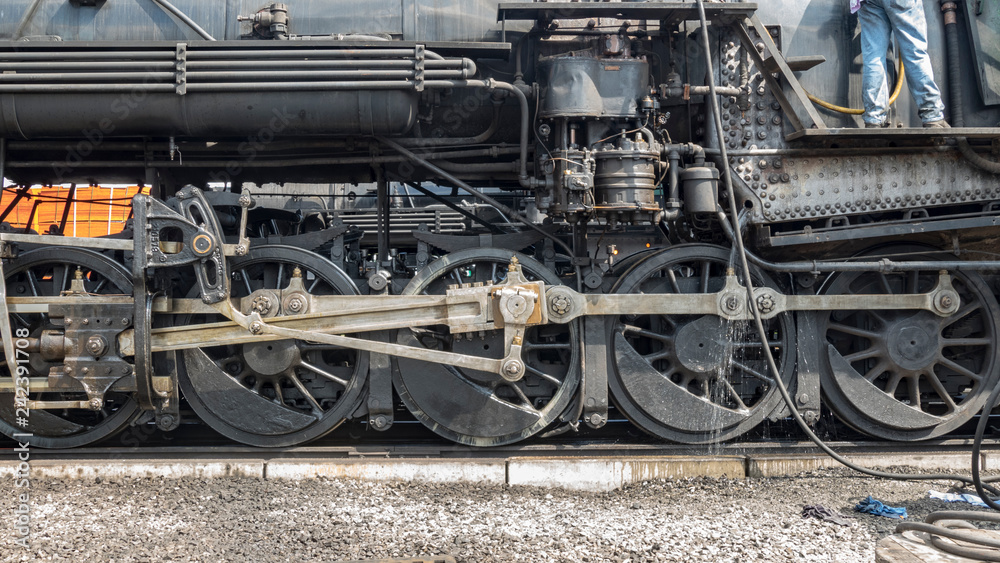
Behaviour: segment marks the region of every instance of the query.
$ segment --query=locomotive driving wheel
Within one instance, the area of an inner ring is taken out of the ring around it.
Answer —
[[[576,324],[552,325],[528,328],[523,340],[522,359],[526,367],[526,376],[517,382],[507,381],[498,374],[402,358],[394,360],[394,380],[397,393],[414,416],[434,432],[455,442],[475,446],[495,446],[513,443],[528,438],[550,425],[569,406],[579,382],[579,347]],[[503,250],[487,248],[465,250],[450,254],[430,264],[413,279],[404,290],[405,295],[443,295],[450,285],[504,282],[512,257],[517,257],[527,280],[559,285],[559,279],[538,262],[524,255]],[[397,343],[430,349],[490,358],[504,358],[505,344],[502,329],[472,334],[450,334],[448,326],[431,326],[399,330]]]
[[[610,336],[614,369],[609,375],[609,384],[615,404],[636,425],[655,436],[681,443],[711,443],[732,439],[757,425],[777,407],[781,399],[764,357],[762,343],[753,324],[745,321],[728,321],[713,315],[632,315],[620,317]],[[695,244],[674,247],[649,257],[626,272],[613,289],[614,293],[701,294],[719,292],[725,286],[727,270],[732,267],[730,251],[716,246]],[[774,355],[784,384],[790,386],[794,367],[794,323],[791,315],[786,313],[765,321],[769,347]],[[755,268],[752,274],[755,287],[775,287],[774,283]]]
[[[367,379],[368,354],[335,346],[294,340],[279,340],[238,345],[210,346],[185,351],[179,372],[179,383],[186,399],[199,417],[220,434],[249,445],[265,447],[282,447],[299,444],[322,436],[336,428],[357,408]],[[252,248],[247,256],[235,259],[230,264],[232,295],[237,299],[253,295],[268,295],[267,291],[288,288],[294,276],[299,276],[305,291],[312,295],[358,295],[358,290],[351,280],[332,263],[318,255],[295,247],[260,246]],[[277,298],[273,298],[268,307],[278,308]],[[265,301],[254,301],[262,307]]]
[[[71,289],[72,280],[81,273],[84,292],[93,295],[132,295],[132,284],[128,272],[119,264],[104,255],[89,250],[61,247],[26,251],[5,265],[6,289],[9,297],[53,297]],[[108,391],[100,410],[76,409],[31,410],[28,416],[19,416],[12,393],[0,393],[0,431],[8,436],[18,433],[31,433],[30,444],[45,448],[71,448],[86,445],[112,436],[133,420],[138,412],[138,404],[127,392]],[[38,338],[44,330],[58,330],[46,313],[18,313],[10,315],[13,335],[26,330],[30,337]],[[59,364],[43,359],[40,354],[31,353],[27,359],[28,377],[45,378],[51,369]],[[87,401],[87,395],[82,389],[78,392],[52,392],[30,393],[30,399],[40,401]],[[2,377],[11,377],[4,367]],[[20,425],[18,420],[27,420],[26,424]]]
[[[997,343],[998,303],[979,274],[954,272],[951,282],[962,304],[956,314],[943,318],[929,311],[870,310],[838,311],[827,315],[821,333],[826,337],[828,363],[821,377],[822,390],[828,407],[845,423],[866,434],[890,440],[917,440],[938,437],[956,429],[979,412],[998,379]],[[825,294],[912,294],[929,292],[938,285],[939,271],[891,274],[868,272],[838,274],[824,285]],[[914,260],[935,260],[930,256],[917,256]]]

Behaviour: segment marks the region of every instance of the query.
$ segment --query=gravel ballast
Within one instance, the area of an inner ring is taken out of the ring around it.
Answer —
[[[892,533],[897,521],[853,512],[853,506],[869,494],[892,506],[906,506],[913,522],[938,509],[971,509],[970,505],[950,504],[927,498],[928,489],[948,490],[955,482],[896,482],[864,478],[841,468],[804,473],[795,477],[739,480],[700,478],[642,483],[607,493],[584,493],[527,487],[451,485],[321,479],[305,480],[213,479],[33,480],[31,550],[15,546],[12,525],[7,526],[1,554],[4,561],[324,561],[450,555],[462,562],[552,561],[637,562],[668,561],[800,561],[873,562],[877,540]],[[800,516],[805,504],[820,504],[856,518],[846,527]],[[0,485],[6,521],[13,523],[17,489],[11,480]]]

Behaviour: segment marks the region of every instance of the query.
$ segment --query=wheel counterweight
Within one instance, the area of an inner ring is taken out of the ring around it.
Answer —
[[[283,340],[231,346],[210,346],[184,351],[179,373],[180,386],[193,410],[213,429],[230,438],[253,446],[282,447],[303,443],[329,433],[354,412],[361,399],[367,377],[369,354],[328,345],[300,341]],[[309,295],[358,295],[358,289],[340,269],[319,255],[297,248],[271,245],[252,248],[247,256],[233,260],[230,265],[234,300],[253,296],[252,307],[263,315],[276,315],[285,308],[292,314],[304,304],[304,297],[292,304],[298,293],[293,293],[281,303],[278,293],[295,279],[300,280],[303,288]]]
[[[610,346],[614,368],[608,379],[613,399],[620,410],[639,427],[660,438],[683,443],[711,443],[732,439],[756,426],[778,406],[780,397],[763,357],[762,345],[755,328],[745,321],[733,322],[709,315],[632,315],[620,317],[610,336]],[[719,247],[699,244],[678,246],[650,256],[627,271],[612,290],[616,293],[654,293],[699,294],[719,292],[724,286],[728,269],[733,268],[729,251]],[[776,358],[783,382],[790,386],[794,365],[794,324],[791,314],[784,314],[765,322],[769,347]],[[755,269],[752,276],[756,287],[775,287],[775,283]]]
[[[90,250],[51,247],[25,252],[5,265],[7,295],[17,297],[55,297],[71,289],[71,281],[79,272],[85,293],[95,295],[132,295],[132,285],[129,275],[123,266],[102,254]],[[73,448],[93,443],[115,434],[136,418],[139,405],[129,393],[110,391],[106,393],[100,410],[70,409],[32,410],[25,426],[19,425],[13,393],[0,393],[0,432],[8,436],[18,433],[31,433],[31,445],[46,448]],[[35,338],[45,331],[60,330],[45,313],[18,313],[11,315],[12,331],[25,330]],[[78,392],[47,392],[31,395],[32,400],[49,401],[87,401],[87,395],[82,389]],[[48,377],[50,368],[58,366],[36,355],[27,364],[30,377]],[[11,377],[5,368],[3,377]]]
[[[394,383],[399,396],[417,419],[438,434],[459,443],[476,446],[495,446],[513,443],[528,438],[550,425],[569,406],[579,382],[579,345],[576,323],[529,328],[524,337],[522,357],[526,367],[526,376],[515,382],[504,380],[501,375],[401,358],[394,360]],[[501,283],[506,279],[507,267],[513,256],[519,260],[526,278],[558,286],[559,280],[541,264],[527,256],[509,251],[488,248],[462,251],[450,254],[429,265],[414,278],[403,292],[408,295],[439,295],[445,293],[449,285]],[[503,358],[505,350],[503,332],[498,330],[466,335],[451,335],[446,326],[430,326],[398,331],[397,343],[492,358]]]
[[[827,315],[822,330],[827,342],[827,363],[821,382],[826,404],[845,423],[869,435],[891,440],[919,440],[941,436],[961,426],[979,412],[1000,376],[997,367],[997,321],[1000,308],[982,277],[974,273],[951,273],[953,286],[962,302],[956,314],[941,317],[929,312],[871,310],[841,311]],[[930,291],[939,280],[939,271],[891,274],[873,272],[840,274],[831,278],[822,290],[829,294],[910,294]],[[915,260],[934,260],[932,256],[920,256]]]

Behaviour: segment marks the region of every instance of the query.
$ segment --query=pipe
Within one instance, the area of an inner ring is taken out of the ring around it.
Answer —
[[[965,127],[964,106],[962,92],[961,60],[959,46],[958,21],[956,13],[957,5],[954,0],[941,0],[941,9],[943,13],[944,27],[946,38],[946,54],[948,61],[950,100],[949,99],[951,125],[955,127]]]
[[[5,178],[7,155],[7,138],[0,138],[0,190],[6,187],[5,184],[6,180]]]
[[[488,140],[496,133],[499,128],[500,122],[500,105],[494,107],[493,119],[489,127],[480,134],[473,137],[459,138],[431,138],[399,139],[400,144],[404,146],[415,147],[431,147],[457,145],[466,145],[479,144]]]
[[[437,174],[441,177],[464,190],[471,195],[494,207],[503,214],[523,224],[541,234],[559,246],[571,256],[575,255],[572,249],[559,238],[538,226],[509,207],[487,195],[473,188],[461,180],[395,142],[384,137],[376,137],[376,139],[406,156],[412,161]]]
[[[210,41],[217,41],[209,34],[188,16],[169,2],[168,0],[151,0],[167,12],[173,15],[179,19],[204,39]]]
[[[954,0],[941,0],[941,9],[944,15],[944,23],[947,45],[947,55],[949,71],[950,109],[951,124],[955,127],[965,127],[964,105],[962,95],[962,84],[960,48],[957,17],[956,12],[958,8]],[[992,174],[1000,175],[1000,163],[986,158],[976,153],[965,137],[956,137],[959,152],[974,166]]]
[[[246,168],[273,168],[302,166],[397,163],[405,162],[407,158],[396,156],[359,156],[351,157],[284,159],[271,161],[257,159],[237,160],[240,166]],[[223,168],[232,164],[232,160],[201,161],[188,159],[184,163],[173,161],[152,162],[136,160],[132,161],[97,161],[85,163],[87,167],[100,168]],[[427,155],[430,160],[484,157],[519,153],[519,148],[493,148],[446,152]],[[48,168],[64,166],[66,162],[34,161],[8,163],[9,168]]]

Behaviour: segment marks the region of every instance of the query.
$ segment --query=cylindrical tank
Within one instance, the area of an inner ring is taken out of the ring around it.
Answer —
[[[496,23],[499,0],[366,0],[362,2],[339,0],[297,0],[288,3],[291,35],[361,34],[390,36],[394,39],[418,41],[494,41],[500,40],[500,24]],[[87,2],[18,0],[4,0],[0,5],[0,40],[18,39],[22,37],[57,37],[65,41],[200,40],[195,32],[152,0],[97,0],[94,6],[86,6]],[[270,2],[243,0],[170,0],[173,5],[217,40],[237,39],[250,31],[250,24],[237,21],[239,15],[252,15]]]
[[[187,96],[155,93],[136,92],[100,94],[77,94],[69,104],[65,94],[0,94],[0,137],[15,139],[147,136],[204,138],[253,137],[268,142],[276,137],[311,135],[400,135],[412,128],[417,112],[416,93],[403,91],[279,92],[206,93]]]

